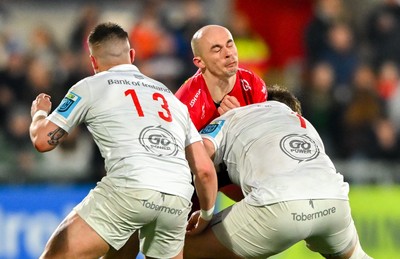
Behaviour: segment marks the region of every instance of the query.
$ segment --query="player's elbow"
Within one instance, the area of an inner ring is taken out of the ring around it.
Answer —
[[[196,178],[204,184],[216,184],[217,182],[217,178],[215,168],[213,164],[211,163],[204,163],[201,168],[198,168]]]
[[[33,144],[34,147],[37,151],[42,153],[47,152],[55,148],[51,146],[47,143],[39,142],[40,141],[37,141],[33,142]]]
[[[57,126],[53,124],[46,120],[42,120],[40,123],[36,122],[37,123],[32,123],[30,127],[30,138],[33,145],[36,150],[42,153],[45,152],[53,150],[63,139],[68,134],[64,131],[62,130],[61,129],[60,134],[58,134],[56,138],[50,137],[51,134],[52,136],[54,131]]]
[[[31,140],[34,147],[37,151],[43,153],[51,150],[55,148],[55,146],[49,144],[47,139],[44,137],[40,137],[40,135],[34,136],[33,137],[31,133]]]

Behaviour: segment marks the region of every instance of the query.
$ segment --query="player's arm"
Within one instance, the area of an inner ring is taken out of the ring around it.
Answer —
[[[46,119],[47,116],[51,109],[52,104],[50,100],[50,96],[41,92],[37,97],[32,103],[31,110],[32,121],[29,129],[30,133],[30,137],[33,144],[36,149],[40,152],[46,152],[52,150],[68,135],[67,132],[62,129],[58,126],[52,122]]]
[[[215,149],[214,145],[209,139],[205,138],[203,138],[203,140],[204,146],[207,152],[207,153],[212,160],[214,160],[215,153]]]
[[[186,156],[191,170],[194,175],[194,182],[201,209],[200,216],[190,221],[188,225],[188,233],[195,234],[202,232],[207,226],[212,216],[216,200],[218,190],[216,173],[213,163],[209,157],[204,147],[203,142],[199,141],[186,147]]]
[[[228,184],[230,185],[223,186],[219,188],[219,191],[223,193],[229,198],[236,202],[237,202],[243,199],[244,197],[240,187],[234,184]],[[208,139],[203,137],[204,145],[208,154],[212,160],[214,160],[215,152],[215,147],[213,143]],[[220,173],[228,173],[225,171],[221,171],[223,172],[217,172]]]

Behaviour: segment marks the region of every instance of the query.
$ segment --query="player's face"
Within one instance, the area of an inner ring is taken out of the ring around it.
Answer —
[[[202,59],[204,63],[207,70],[212,74],[218,77],[230,77],[236,74],[238,67],[238,55],[236,46],[230,33],[224,30],[220,30],[212,33],[208,33],[204,38],[204,44],[202,47]]]

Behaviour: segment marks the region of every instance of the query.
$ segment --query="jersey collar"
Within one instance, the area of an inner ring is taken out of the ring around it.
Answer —
[[[108,71],[113,72],[122,72],[135,71],[139,71],[139,70],[135,65],[131,64],[120,64],[122,65],[118,65],[113,67],[108,70]]]

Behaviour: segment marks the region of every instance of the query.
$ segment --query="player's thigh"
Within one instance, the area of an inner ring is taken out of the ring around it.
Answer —
[[[50,239],[41,258],[97,258],[104,254],[109,250],[109,245],[73,210],[63,221],[56,230]]]
[[[297,223],[291,220],[290,204],[283,202],[265,206],[253,206],[248,204],[243,200],[217,214],[213,219],[213,224],[212,229],[216,237],[225,247],[241,257],[250,258],[264,258],[278,253],[286,249],[301,240],[305,238],[308,232],[302,228],[298,228]]]
[[[200,234],[190,236],[186,235],[183,255],[185,259],[200,258],[229,258],[234,259],[239,257],[220,242],[216,237],[214,233],[210,227]]]
[[[140,230],[141,250],[146,256],[158,258],[163,257],[171,258],[176,256],[183,248],[188,216],[191,206],[191,202],[188,200],[179,196],[166,194],[162,194],[163,198],[161,203],[154,203],[148,208],[158,212],[159,213],[156,219],[150,223],[143,226]]]
[[[158,212],[149,208],[162,201],[161,193],[153,190],[143,189],[126,188],[114,186],[109,180],[103,178],[101,182],[95,187],[81,203],[77,205],[74,209],[82,218],[90,226],[111,246],[116,250],[121,249],[126,242],[127,242],[134,232],[157,217]]]
[[[129,259],[136,258],[139,253],[139,242],[138,231],[136,231],[136,232],[132,234],[128,241],[125,243],[123,247],[118,250],[116,250],[112,247],[110,247],[110,249],[105,256],[102,257],[102,259]]]

